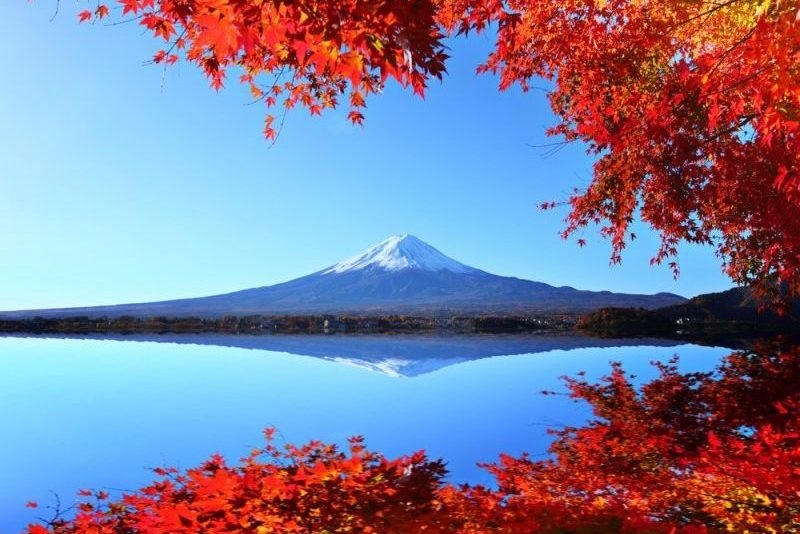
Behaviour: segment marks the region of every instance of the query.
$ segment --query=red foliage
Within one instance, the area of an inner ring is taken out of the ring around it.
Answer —
[[[183,474],[173,469],[155,469],[161,479],[137,492],[109,502],[106,493],[81,492],[86,497],[74,519],[56,518],[46,526],[30,525],[28,534],[254,532],[258,533],[311,532],[553,533],[558,532],[793,532],[800,527],[800,379],[800,349],[772,355],[736,353],[727,358],[716,373],[679,373],[673,364],[660,366],[661,376],[637,390],[619,365],[599,384],[568,378],[572,397],[591,403],[597,418],[581,427],[558,431],[548,461],[504,456],[489,468],[498,480],[498,489],[443,484],[444,466],[419,452],[393,461],[364,449],[361,438],[352,438],[348,453],[319,442],[279,449],[273,445],[273,430],[266,431],[267,447],[254,452],[238,466],[228,466],[219,455]]]
[[[796,67],[800,52],[799,2],[795,0],[784,2],[729,0],[712,3],[701,2],[622,0],[443,0],[439,16],[447,29],[462,32],[481,31],[493,24],[498,28],[496,48],[480,70],[499,73],[501,90],[517,83],[526,91],[532,78],[553,80],[549,100],[560,121],[548,132],[570,141],[582,141],[596,158],[593,180],[586,190],[573,194],[565,237],[590,224],[604,224],[602,232],[614,242],[612,261],[617,262],[628,239],[629,224],[639,215],[662,234],[662,244],[653,262],[669,261],[677,276],[678,264],[673,260],[679,242],[714,243],[728,273],[738,283],[755,284],[762,294],[773,297],[785,289],[800,295],[800,138],[800,72]]]
[[[181,54],[204,71],[215,89],[221,88],[229,68],[238,67],[241,71],[240,81],[249,85],[253,97],[265,103],[268,108],[281,104],[288,110],[300,103],[313,115],[337,106],[342,95],[347,95],[350,108],[349,119],[359,125],[363,119],[359,109],[365,107],[365,96],[381,91],[387,79],[392,78],[422,96],[428,79],[442,77],[446,57],[441,40],[443,36],[435,20],[435,6],[426,0],[395,1],[389,0],[362,1],[354,0],[306,0],[293,2],[208,0],[118,0],[124,16],[133,16],[156,37],[166,42],[166,48],[154,54],[154,62],[175,63]],[[103,18],[109,10],[102,4],[92,13],[86,10],[79,15],[81,21]],[[270,140],[277,135],[273,115],[267,115],[264,134]]]

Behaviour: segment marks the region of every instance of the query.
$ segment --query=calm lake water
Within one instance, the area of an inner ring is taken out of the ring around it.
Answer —
[[[137,488],[153,479],[147,468],[160,465],[190,467],[218,451],[233,461],[262,443],[261,429],[275,425],[287,440],[297,443],[312,439],[341,442],[351,435],[364,434],[370,447],[392,456],[424,448],[432,456],[447,459],[452,481],[491,483],[491,478],[474,464],[494,460],[500,452],[544,454],[551,439],[546,432],[548,426],[582,423],[589,415],[587,408],[562,396],[542,396],[540,390],[563,390],[559,377],[585,370],[590,378],[606,374],[610,361],[620,361],[642,381],[657,375],[649,362],[680,355],[682,371],[709,370],[731,350],[650,340],[597,340],[568,336],[469,336],[447,337],[403,336],[172,336],[91,338],[0,337],[0,532],[17,532],[38,513],[23,507],[28,499],[52,505],[54,492],[70,504],[78,488],[121,490]]]

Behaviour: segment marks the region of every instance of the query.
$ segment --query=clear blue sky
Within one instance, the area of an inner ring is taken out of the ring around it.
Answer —
[[[620,267],[608,266],[609,246],[594,230],[585,233],[590,245],[583,249],[558,238],[563,212],[539,212],[538,202],[564,199],[573,186],[586,184],[592,163],[577,145],[548,158],[528,145],[548,142],[542,132],[554,121],[542,93],[497,92],[494,78],[474,75],[474,69],[492,43],[484,37],[454,42],[446,83],[433,85],[424,102],[394,86],[369,102],[365,127],[349,127],[341,113],[311,119],[304,111],[290,113],[278,144],[270,149],[261,136],[264,109],[249,105],[246,91],[234,82],[217,94],[191,65],[180,65],[167,71],[143,64],[158,46],[135,25],[112,27],[77,25],[73,2],[62,2],[61,15],[49,23],[56,0],[7,0],[0,3],[0,63],[4,68],[0,99],[0,309],[103,304],[205,295],[284,281],[320,269],[396,233],[412,233],[460,261],[492,272],[582,288],[638,292],[670,291],[690,295],[730,287],[710,249],[682,247],[682,277],[675,283],[667,269],[648,266],[658,242],[642,228]]]

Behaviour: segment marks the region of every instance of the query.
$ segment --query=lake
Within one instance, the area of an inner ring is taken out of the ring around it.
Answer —
[[[499,453],[544,455],[550,441],[547,426],[582,423],[590,414],[586,407],[563,396],[541,396],[541,390],[564,390],[558,377],[584,370],[591,379],[607,373],[610,361],[620,361],[642,381],[657,375],[649,362],[680,355],[683,371],[710,370],[730,350],[656,340],[603,340],[572,336],[525,335],[465,336],[281,336],[155,335],[98,337],[0,337],[0,532],[18,532],[40,512],[24,508],[25,501],[36,500],[43,506],[54,502],[53,492],[69,504],[80,487],[115,491],[136,489],[154,478],[146,468],[163,465],[189,468],[217,451],[234,461],[262,444],[262,429],[274,425],[286,441],[298,443],[313,439],[342,443],[350,435],[365,435],[369,447],[393,456],[421,449],[448,462],[451,481],[491,483],[491,478],[475,463],[494,461]]]

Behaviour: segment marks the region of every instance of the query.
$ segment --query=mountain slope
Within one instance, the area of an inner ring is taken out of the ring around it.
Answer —
[[[769,322],[776,324],[787,324],[800,322],[800,299],[795,300],[792,306],[782,315],[777,314],[756,297],[752,289],[748,287],[736,287],[725,291],[715,293],[701,294],[681,304],[673,305],[657,310],[660,314],[675,320],[681,319],[698,322],[729,322],[733,321],[765,324]]]
[[[417,313],[432,312],[467,313],[500,313],[586,311],[608,306],[631,306],[651,309],[683,302],[685,298],[669,293],[646,295],[583,291],[568,287],[555,287],[544,283],[494,275],[465,265],[450,258],[412,235],[399,235],[390,238],[353,257],[310,275],[279,284],[206,297],[137,304],[8,312],[0,314],[6,318],[78,316],[208,316],[264,314],[379,313]]]

